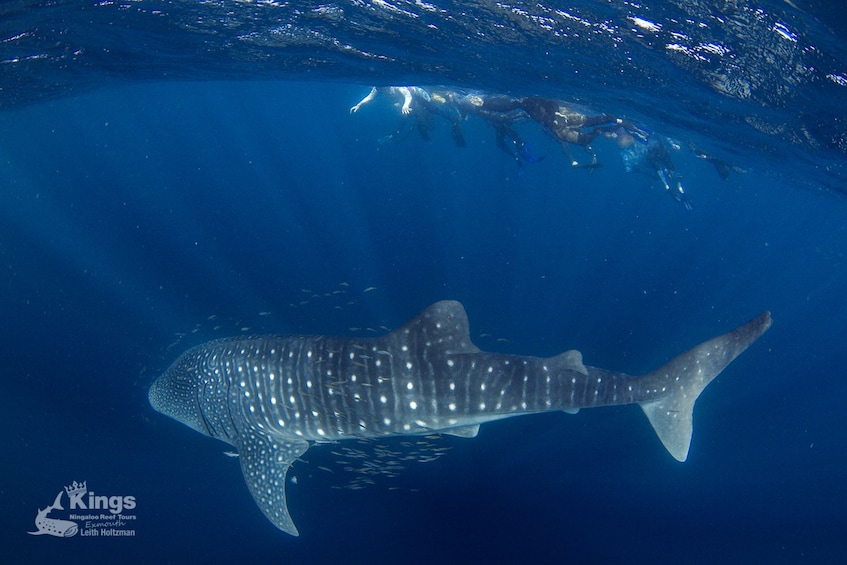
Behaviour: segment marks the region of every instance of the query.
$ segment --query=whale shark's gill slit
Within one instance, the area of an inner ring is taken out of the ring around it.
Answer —
[[[215,437],[220,437],[220,433],[211,423],[206,416],[203,410],[199,410],[202,421],[207,431],[208,435]],[[229,439],[228,434],[226,439]]]

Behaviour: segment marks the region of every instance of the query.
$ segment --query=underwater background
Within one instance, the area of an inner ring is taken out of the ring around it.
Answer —
[[[572,3],[566,7],[527,3],[453,2],[143,2],[18,2],[4,7],[0,94],[0,344],[0,422],[6,439],[0,472],[0,543],[11,562],[232,562],[259,559],[290,563],[577,562],[840,562],[847,554],[844,337],[847,333],[847,239],[844,14],[838,3],[736,2]],[[147,402],[148,385],[185,349],[216,337],[257,333],[381,335],[442,298],[462,301],[468,313],[473,340],[482,350],[544,356],[578,348],[587,364],[637,375],[770,309],[773,328],[725,370],[699,399],[689,460],[682,465],[668,455],[635,406],[535,415],[486,424],[477,438],[402,438],[371,444],[316,446],[289,472],[288,506],[301,534],[297,539],[275,529],[254,504],[228,447],[154,412]],[[574,168],[560,146],[531,121],[516,126],[539,161],[520,167],[497,147],[489,125],[472,117],[462,124],[467,147],[455,147],[447,121],[436,121],[426,141],[414,131],[398,143],[380,143],[401,118],[386,98],[349,114],[373,84],[441,84],[517,95],[546,95],[626,117],[678,143],[672,157],[694,210],[688,211],[665,192],[656,176],[627,169],[620,150],[606,138],[594,143],[600,168]],[[73,481],[86,481],[90,491],[136,498],[134,536],[121,539],[33,536],[34,517]],[[743,168],[724,178],[694,148]],[[350,469],[338,463],[337,450],[362,461]]]

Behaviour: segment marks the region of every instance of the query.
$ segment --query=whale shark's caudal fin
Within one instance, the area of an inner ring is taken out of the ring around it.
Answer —
[[[694,404],[701,393],[718,374],[771,326],[770,312],[765,312],[749,322],[730,332],[705,342],[678,356],[659,369],[642,377],[646,389],[667,390],[667,394],[657,399],[639,403],[642,409],[665,447],[674,458],[681,462],[687,460],[693,429],[692,419]]]

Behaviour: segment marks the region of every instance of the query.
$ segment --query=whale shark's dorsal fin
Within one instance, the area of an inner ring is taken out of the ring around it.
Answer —
[[[388,339],[397,339],[403,342],[413,342],[417,346],[433,346],[438,345],[438,349],[447,354],[476,353],[481,351],[471,342],[468,319],[464,307],[457,301],[446,300],[435,303],[426,309],[413,319],[387,336]]]
[[[59,491],[53,503],[49,508],[49,511],[56,510],[64,510],[64,509],[61,504],[62,491]]]

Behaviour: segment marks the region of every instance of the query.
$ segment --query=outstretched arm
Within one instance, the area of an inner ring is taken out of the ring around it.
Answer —
[[[412,93],[408,87],[398,87],[397,91],[404,97],[404,102],[402,106],[401,111],[403,115],[407,115],[411,113]]]
[[[376,96],[378,92],[377,87],[373,87],[369,93],[360,101],[357,104],[350,108],[350,113],[354,113],[358,111],[360,107],[372,101]]]

